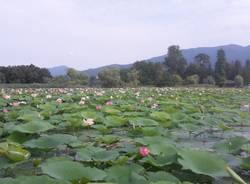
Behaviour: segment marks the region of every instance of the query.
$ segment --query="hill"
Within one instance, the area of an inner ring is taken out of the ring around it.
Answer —
[[[194,57],[200,53],[204,53],[210,56],[210,58],[213,65],[216,61],[217,50],[222,49],[224,49],[226,53],[227,59],[230,62],[238,59],[239,60],[243,63],[248,59],[250,59],[250,45],[245,47],[243,46],[231,44],[232,45],[228,45],[213,47],[202,47],[186,49],[183,49],[182,52],[184,56],[190,64],[190,62],[192,62]],[[109,65],[90,69],[82,71],[84,72],[89,76],[95,76],[103,69],[107,67],[109,67],[128,68],[132,66],[132,64],[118,65],[120,64],[112,64],[114,65]],[[59,66],[51,68],[48,70],[51,72],[52,76],[65,75],[67,71],[68,66]],[[161,55],[163,56],[154,57],[149,59],[145,59],[154,62],[163,62],[165,57],[168,55]]]

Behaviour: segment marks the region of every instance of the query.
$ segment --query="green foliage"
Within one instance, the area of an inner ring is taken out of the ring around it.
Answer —
[[[193,183],[226,183],[236,181],[243,181],[233,170],[237,171],[244,178],[249,179],[244,175],[249,168],[250,144],[248,137],[249,123],[250,118],[248,104],[250,102],[249,89],[211,88],[121,88],[117,89],[89,88],[31,89],[1,89],[1,94],[9,95],[10,99],[0,98],[0,134],[1,138],[0,149],[0,183],[25,183],[80,184],[94,183],[113,184],[117,183],[128,184],[134,183],[159,184],[187,184],[186,180]],[[16,107],[9,105],[16,101],[21,103]],[[113,103],[105,103],[111,99]],[[87,120],[92,123],[86,125]],[[60,98],[64,101],[56,100]]]
[[[0,83],[47,83],[52,77],[48,69],[42,68],[37,67],[31,64],[31,65],[10,66],[6,67],[0,67]]]
[[[72,68],[69,68],[67,72],[68,82],[71,85],[75,85],[79,84],[80,85],[84,85],[88,84],[88,76],[85,74],[81,72],[79,72]]]
[[[208,175],[212,177],[216,177],[220,176],[220,177],[224,176],[228,176],[227,175],[225,171],[226,163],[224,160],[217,156],[211,153],[203,151],[197,150],[183,150],[177,153],[181,156],[180,160],[179,158],[178,161],[183,167],[183,169],[189,169],[196,173]]]
[[[223,49],[219,49],[221,50],[218,50],[217,55],[217,62],[215,64],[215,80],[217,85],[221,87],[225,85],[224,84],[226,80],[226,73],[225,69],[226,65],[226,57],[225,53]]]
[[[119,87],[121,86],[121,82],[120,73],[119,69],[115,68],[106,68],[97,74],[99,75],[98,76],[101,82],[102,87]]]
[[[239,87],[243,87],[244,83],[244,80],[242,76],[241,75],[237,75],[234,80],[236,86]]]
[[[190,84],[195,85],[199,83],[199,76],[197,75],[191,75],[193,76],[188,76],[186,79],[186,84]]]
[[[183,77],[185,72],[185,70],[187,66],[187,62],[185,58],[183,56],[179,46],[173,45],[175,46],[170,46],[168,49],[168,53],[166,59],[165,58],[165,63],[167,67],[171,74],[178,74]]]

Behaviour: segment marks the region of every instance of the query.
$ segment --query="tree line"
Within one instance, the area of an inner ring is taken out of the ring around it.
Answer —
[[[0,67],[0,83],[47,83],[56,86],[76,86],[105,87],[126,87],[149,86],[155,86],[160,87],[169,86],[192,85],[204,84],[205,85],[216,85],[221,87],[226,86],[235,87],[239,87],[250,84],[250,59],[244,62],[244,64],[239,60],[228,62],[226,56],[226,54],[223,49],[217,50],[217,59],[214,65],[211,63],[209,55],[201,53],[194,57],[193,62],[187,62],[181,51],[179,46],[169,46],[167,56],[164,62],[138,61],[133,64],[130,68],[106,68],[99,72],[97,76],[88,77],[85,73],[77,71],[71,68],[67,70],[67,74],[63,76],[52,77],[47,68],[40,68],[33,65],[10,66],[6,67]]]
[[[168,54],[163,63],[157,63],[149,61],[141,61],[135,62],[131,68],[120,69],[116,68],[106,68],[97,75],[102,87],[113,87],[130,86],[135,87],[139,85],[144,86],[154,86],[161,87],[168,86],[191,85],[203,84],[210,85],[216,85],[221,87],[225,86],[232,87],[239,87],[250,84],[250,60],[245,61],[244,65],[238,60],[229,62],[226,58],[226,54],[223,49],[217,50],[217,60],[214,65],[211,63],[209,55],[201,53],[194,57],[193,61],[189,63],[187,62],[182,53],[179,46],[170,46],[168,49]]]
[[[40,68],[35,66],[31,64],[32,65],[22,65],[16,66],[0,67],[0,83],[48,83],[52,78],[52,77],[49,71],[45,68]]]

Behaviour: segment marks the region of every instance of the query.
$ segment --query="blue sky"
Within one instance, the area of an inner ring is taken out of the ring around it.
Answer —
[[[250,0],[132,0],[0,0],[0,65],[11,65],[28,64],[32,63],[39,66],[46,67],[61,65],[65,65],[79,69],[84,69],[116,63],[124,64],[165,54],[168,47],[173,44],[178,44],[183,48],[187,48],[203,46],[214,46],[235,43],[233,44],[250,45]]]

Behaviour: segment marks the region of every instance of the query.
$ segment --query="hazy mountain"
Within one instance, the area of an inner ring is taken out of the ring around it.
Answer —
[[[53,77],[61,75],[66,75],[67,73],[68,67],[63,65],[62,66],[58,66],[54,67],[48,69],[51,74]]]
[[[98,73],[105,68],[111,67],[124,68],[129,68],[133,65],[131,64],[122,65],[116,64],[112,64],[114,65],[109,65],[96,68],[90,69],[83,71],[89,76],[97,76]]]
[[[224,50],[226,53],[227,58],[228,62],[233,61],[238,59],[239,60],[244,63],[247,59],[250,59],[250,45],[245,47],[238,45],[223,45],[225,46],[209,47],[202,47],[187,49],[183,49],[182,52],[184,56],[187,60],[188,62],[192,62],[195,56],[199,54],[200,53],[204,53],[210,56],[210,59],[212,63],[215,63],[216,61],[216,57],[218,49],[224,49]],[[154,57],[150,59],[151,61],[160,62],[164,61],[164,58],[167,56],[165,55],[162,56]]]
[[[238,45],[223,45],[225,46],[209,47],[202,47],[187,49],[183,49],[182,52],[184,56],[187,60],[188,62],[192,62],[195,56],[199,54],[200,53],[204,53],[210,56],[211,62],[214,64],[216,62],[216,58],[217,50],[220,49],[224,49],[226,53],[227,59],[229,62],[232,61],[237,60],[237,59],[244,63],[247,59],[250,59],[250,45],[245,47]],[[132,64],[128,64],[124,65],[112,64],[114,65],[109,65],[101,67],[90,69],[83,71],[89,76],[95,76],[99,73],[98,72],[107,67],[109,67],[128,68],[132,66]],[[50,68],[49,71],[51,72],[52,76],[65,75],[68,67],[64,66],[57,66],[59,67]],[[154,62],[163,62],[166,55],[161,55],[163,56],[154,57],[150,59],[145,59]],[[167,53],[167,48],[166,51]]]

